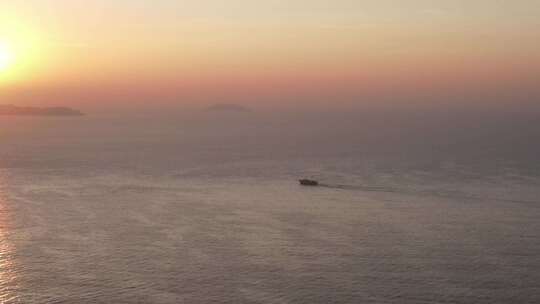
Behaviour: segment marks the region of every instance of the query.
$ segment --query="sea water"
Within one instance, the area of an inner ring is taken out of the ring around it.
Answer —
[[[171,115],[159,119],[145,116],[122,117],[99,115],[80,118],[2,118],[0,140],[0,303],[526,303],[540,303],[540,181],[533,142],[512,133],[511,128],[496,132],[494,140],[483,128],[469,133],[438,124],[439,130],[397,120],[363,122],[354,118],[321,122],[320,117],[257,117],[252,113],[242,117],[213,117],[220,114],[202,114],[198,119]],[[296,180],[305,177],[320,180],[321,187],[301,187]]]

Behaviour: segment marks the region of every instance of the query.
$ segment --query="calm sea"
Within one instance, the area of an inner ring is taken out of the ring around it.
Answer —
[[[423,116],[313,115],[206,114],[197,115],[140,116],[122,117],[99,115],[76,118],[3,117],[0,122],[0,303],[493,303],[540,303],[540,185],[538,120],[491,117],[427,118]],[[323,185],[316,188],[298,186],[297,179],[304,177],[319,179]]]

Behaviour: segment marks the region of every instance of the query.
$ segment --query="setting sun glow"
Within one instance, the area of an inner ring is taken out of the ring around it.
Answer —
[[[0,72],[2,72],[8,69],[12,64],[14,60],[14,56],[11,51],[8,45],[2,42],[0,42]]]

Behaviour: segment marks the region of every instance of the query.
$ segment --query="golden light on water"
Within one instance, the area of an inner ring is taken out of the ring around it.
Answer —
[[[6,202],[6,199],[1,187],[2,177],[0,175],[0,303],[8,303],[17,301],[17,296],[13,292],[13,286],[16,286],[17,274],[14,257],[15,249],[9,238],[10,229],[9,224],[9,213]]]

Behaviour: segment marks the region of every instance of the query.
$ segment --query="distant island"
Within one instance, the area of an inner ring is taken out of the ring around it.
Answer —
[[[83,116],[84,114],[77,110],[71,108],[65,107],[24,107],[12,105],[0,105],[0,115],[23,116]]]
[[[241,105],[235,104],[217,104],[206,108],[207,113],[208,112],[239,112],[244,113],[253,112],[248,108]]]

